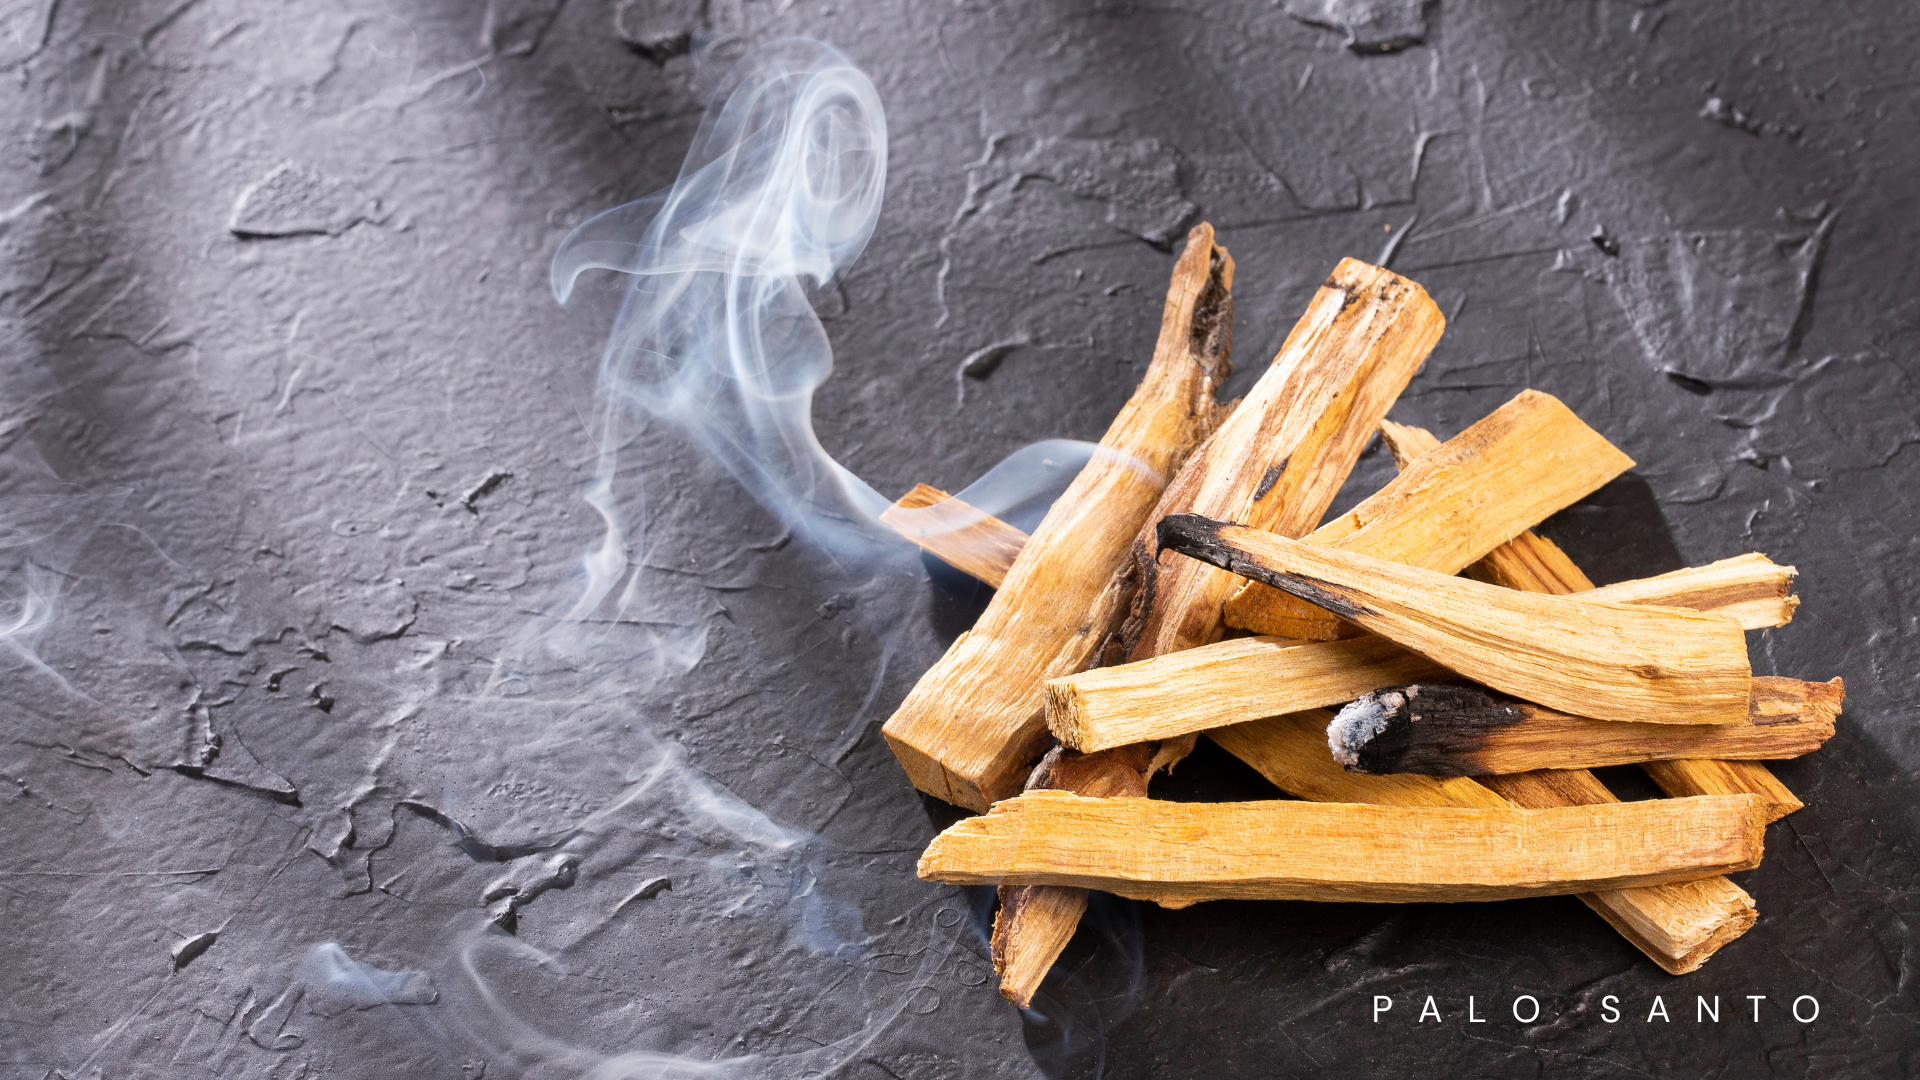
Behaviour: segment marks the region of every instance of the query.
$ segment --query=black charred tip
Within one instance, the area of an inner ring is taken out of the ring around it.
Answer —
[[[1157,523],[1155,532],[1157,545],[1223,568],[1229,568],[1234,552],[1221,541],[1220,531],[1227,523],[1196,514],[1187,513],[1166,516]]]
[[[1515,703],[1472,683],[1411,684],[1373,692],[1342,711],[1330,733],[1330,744],[1349,771],[1370,774],[1414,773],[1446,777],[1481,775],[1478,755],[1491,731],[1525,720],[1527,713]]]

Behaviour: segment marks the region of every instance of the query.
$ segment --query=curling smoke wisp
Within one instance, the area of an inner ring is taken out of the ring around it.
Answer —
[[[887,166],[886,122],[874,85],[845,56],[823,42],[788,40],[764,45],[741,60],[719,87],[674,186],[583,222],[558,248],[551,271],[554,294],[565,304],[583,271],[608,268],[633,277],[599,365],[599,454],[587,497],[606,525],[602,540],[584,559],[586,584],[567,617],[575,621],[623,615],[639,596],[634,566],[645,543],[645,502],[637,471],[621,459],[634,425],[657,419],[679,429],[800,538],[842,555],[867,558],[906,549],[874,522],[890,501],[824,450],[812,427],[812,396],[832,371],[833,351],[808,295],[845,271],[866,245],[878,221]],[[959,494],[984,513],[999,513],[1060,491],[1095,450],[1091,444],[1055,440],[1026,446]]]

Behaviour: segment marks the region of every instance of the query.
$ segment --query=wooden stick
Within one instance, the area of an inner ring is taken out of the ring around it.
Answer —
[[[1239,521],[1289,538],[1305,535],[1319,523],[1385,413],[1426,358],[1444,328],[1444,318],[1420,286],[1378,267],[1344,258],[1318,292],[1260,382],[1168,488],[1137,544],[1143,604],[1125,630],[1124,660],[1141,660],[1211,643],[1222,634],[1221,607],[1238,583],[1233,575],[1190,560],[1162,560],[1154,523],[1170,515],[1193,513]]]
[[[1766,802],[1769,823],[1805,807],[1804,803],[1759,761],[1681,759],[1644,763],[1642,767],[1662,790],[1670,796],[1685,797],[1700,794],[1747,793],[1758,795]]]
[[[1689,758],[1760,760],[1793,758],[1816,750],[1832,735],[1844,692],[1842,681],[1815,683],[1785,678],[1763,677],[1753,679],[1747,724],[1688,726],[1591,720],[1525,703],[1501,699],[1474,685],[1445,683],[1393,687],[1368,693],[1340,711],[1327,733],[1334,759],[1355,771],[1372,774],[1417,773],[1440,776],[1476,776],[1548,769],[1582,769]],[[1729,791],[1689,791],[1684,794],[1723,794]]]
[[[1160,563],[1152,523],[1166,514],[1202,509],[1233,514],[1294,537],[1317,525],[1383,416],[1438,340],[1445,321],[1419,285],[1379,268],[1346,258],[1335,268],[1285,342],[1272,364],[1234,413],[1194,455],[1163,496],[1138,538],[1132,577],[1115,581],[1085,621],[1103,626],[1126,597],[1132,609],[1123,629],[1102,647],[1100,664],[1151,658],[1216,640],[1222,631],[1219,608],[1234,579],[1185,560]],[[1002,888],[1003,912],[996,925],[996,945],[1007,943],[1001,992],[1023,1006],[1066,941],[1079,912],[1068,895],[1006,907],[1009,890]],[[1190,733],[1153,743],[1139,782],[1189,753],[1195,737]],[[1091,756],[1133,760],[1139,751],[1118,745]],[[1021,944],[1026,937],[1053,947]]]
[[[1323,750],[1330,714],[1319,710],[1210,732],[1210,737],[1288,792],[1315,800],[1384,802],[1399,805],[1430,805],[1437,801],[1469,806],[1514,803],[1535,808],[1618,801],[1591,773],[1581,770],[1535,772],[1483,779],[1502,786],[1505,796],[1474,780],[1401,774],[1368,776],[1343,771]],[[1723,876],[1679,884],[1585,894],[1579,898],[1663,969],[1675,975],[1691,972],[1753,925],[1758,915],[1751,896]],[[1556,545],[1528,531],[1475,566],[1493,583],[1529,591],[1563,594],[1592,585]],[[1399,462],[1439,444],[1426,431],[1383,422],[1382,433]],[[1775,605],[1771,617],[1762,609],[1742,608],[1749,618],[1790,618],[1792,605]],[[1782,596],[1791,573],[1774,568]],[[1710,590],[1686,594],[1696,602],[1709,597]],[[1738,594],[1720,592],[1714,598],[1737,601]],[[1498,559],[1499,551],[1511,552],[1514,558]]]
[[[1751,678],[1743,632],[1733,619],[1696,612],[1526,593],[1313,545],[1195,515],[1164,518],[1158,527],[1162,545],[1293,593],[1471,678],[1530,701],[1597,719],[1692,724],[1744,722]]]
[[[1694,970],[1721,947],[1742,935],[1758,917],[1750,896],[1723,877],[1647,890],[1634,890],[1582,899],[1620,932],[1675,975]],[[1673,574],[1612,587],[1613,598],[1711,610],[1737,618],[1746,630],[1787,624],[1799,600],[1789,594],[1793,568],[1777,568],[1762,556],[1742,556],[1683,572],[1685,585]],[[1530,592],[1592,595],[1592,581],[1550,541],[1530,533],[1490,556],[1469,571],[1477,580]],[[1545,770],[1482,778],[1519,805],[1539,807],[1618,801],[1598,780],[1586,770]],[[1770,822],[1799,807],[1800,803],[1758,763],[1741,763],[1741,788],[1765,798]],[[1438,441],[1422,429],[1383,424],[1383,434],[1396,456]],[[1728,775],[1704,763],[1659,765],[1678,786],[1685,776]]]
[[[1327,753],[1325,732],[1332,715],[1321,709],[1213,730],[1207,736],[1287,792],[1314,801],[1361,802],[1400,806],[1527,806],[1535,808],[1617,800],[1586,772],[1545,772],[1484,779],[1514,785],[1511,799],[1472,779],[1401,774],[1374,776],[1344,771]],[[1579,898],[1663,969],[1677,976],[1697,969],[1720,947],[1744,933],[1758,917],[1750,896],[1723,876],[1685,883],[1588,893]],[[1540,778],[1568,778],[1582,798],[1554,797],[1561,784]]]
[[[1737,620],[1746,628],[1785,626],[1790,621],[1800,599],[1789,593],[1796,568],[1776,566],[1762,554],[1750,553],[1703,566],[1581,591],[1581,598],[1618,603],[1656,604],[1712,611]]]
[[[1027,1007],[1046,974],[1072,936],[1088,904],[1088,890],[1082,887],[1039,885],[1001,885],[990,946],[1002,995],[1022,1008]],[[1042,761],[1028,780],[1027,790],[1061,790],[1091,797],[1145,797],[1155,746],[1139,745],[1106,754],[1087,756],[1055,748]]]
[[[1308,800],[1399,805],[1505,806],[1509,802],[1474,780],[1407,775],[1367,776],[1345,772],[1327,755],[1326,729],[1333,714],[1318,710],[1214,730],[1208,736],[1283,789]],[[1740,936],[1758,917],[1750,896],[1723,877],[1688,883],[1585,895],[1580,898],[1667,972],[1678,975],[1697,969],[1721,947]],[[1085,901],[1085,890],[1055,887],[1004,888],[1001,911],[996,916],[994,953],[1001,960],[1002,992],[1024,1008],[1069,937]],[[1708,604],[1737,599],[1757,585],[1784,599],[1792,571],[1753,555],[1663,576],[1657,580],[1673,599]],[[1502,778],[1509,788],[1538,797],[1572,785],[1590,800],[1609,801],[1614,797],[1586,772],[1556,772]],[[1748,630],[1784,623],[1794,604],[1742,605]],[[1748,587],[1732,589],[1702,588],[1697,583],[1725,580],[1725,567],[1742,563]],[[1534,541],[1551,551],[1532,565],[1573,564],[1549,542],[1528,532],[1506,546]],[[1586,581],[1575,567],[1568,576],[1552,576],[1553,591],[1571,591],[1569,580]],[[1224,642],[1185,654],[1189,657],[1235,644]],[[1013,892],[1033,893],[1036,899],[1005,900]],[[1026,935],[1002,931],[1018,924],[1028,927]],[[1221,678],[1247,677],[1242,673],[1222,670]],[[1027,911],[1029,904],[1063,909]],[[1648,597],[1655,604],[1669,598],[1664,594]],[[1525,805],[1561,805],[1550,801]]]
[[[1534,536],[1532,546],[1505,561],[1489,557],[1469,572],[1481,581],[1529,591],[1599,597],[1622,602],[1652,603],[1714,611],[1736,618],[1746,630],[1788,624],[1799,601],[1789,592],[1795,569],[1775,566],[1762,555],[1751,554],[1661,576],[1594,589],[1590,580],[1554,544]],[[1763,765],[1753,761],[1719,762],[1696,758],[1645,764],[1644,768],[1667,794],[1678,796],[1746,791],[1766,799],[1771,822],[1805,805]],[[1438,441],[1428,431],[1383,421],[1382,435],[1399,461],[1403,453],[1418,453]]]
[[[1349,512],[1320,527],[1303,541],[1452,575],[1469,566],[1539,522],[1594,491],[1635,464],[1556,399],[1538,391],[1526,390],[1446,443],[1427,450],[1405,465],[1397,478]],[[1314,640],[1351,636],[1353,627],[1320,608],[1255,580],[1242,584],[1224,607],[1226,624],[1259,633]]]
[[[1380,687],[1409,681],[1454,678],[1446,669],[1383,638],[1370,635],[1359,639],[1310,643],[1272,637],[1233,639],[1152,659],[1050,680],[1045,684],[1048,726],[1064,745],[1083,752],[1175,736],[1279,714],[1349,702]]]
[[[1174,269],[1158,343],[1146,376],[1101,440],[1101,451],[1083,468],[1024,546],[984,613],[924,675],[882,729],[885,736],[916,788],[976,811],[1019,790],[1029,764],[1047,748],[1040,687],[1046,678],[1083,669],[1105,632],[1085,619],[1105,596],[1109,607],[1120,607],[1111,591],[1140,528],[1168,480],[1218,423],[1214,392],[1230,373],[1232,259],[1205,224],[1195,227]]]
[[[1376,637],[1324,643],[1304,643],[1275,636],[1230,640],[1152,660],[1092,670],[1047,681],[1048,724],[1067,746],[1087,752],[1131,742],[1161,739],[1281,713],[1347,702],[1365,693],[1409,680],[1445,678],[1444,669]],[[1762,555],[1753,554],[1612,587],[1618,595],[1632,595],[1653,606],[1673,606],[1737,616],[1747,630],[1783,626],[1799,601],[1786,592],[1795,569],[1774,565]],[[1470,573],[1502,563],[1482,579],[1497,584],[1524,579],[1530,591],[1545,591],[1545,581],[1586,580],[1555,544],[1527,531],[1483,559]],[[1015,551],[1026,535],[1007,525]],[[975,575],[991,582],[995,567],[983,565]],[[971,519],[968,508],[960,502],[954,516]],[[1772,598],[1764,604],[1750,601],[1756,594]],[[915,491],[938,491],[922,484]]]
[[[1650,886],[1754,868],[1759,865],[1765,821],[1759,796],[1713,796],[1546,809],[1429,807],[1411,808],[1276,800],[1245,803],[1182,803],[1140,798],[1090,798],[1057,791],[1032,791],[951,826],[931,843],[917,866],[922,879],[959,884],[1049,884],[1100,889],[1174,908],[1213,898],[1386,902],[1479,901]]]
[[[948,564],[998,589],[1004,582],[1007,572],[1029,537],[1023,531],[977,509],[939,489],[920,482],[879,516],[879,520],[908,540]]]

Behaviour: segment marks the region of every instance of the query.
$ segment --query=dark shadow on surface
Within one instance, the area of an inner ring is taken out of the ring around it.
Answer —
[[[1192,754],[1174,766],[1155,775],[1150,782],[1149,797],[1175,802],[1235,802],[1292,798],[1247,764],[1222,749],[1209,739],[1201,737]]]
[[[956,569],[930,554],[922,553],[921,561],[929,579],[930,593],[928,619],[943,646],[950,646],[959,635],[971,628],[993,598],[996,590],[978,579]]]
[[[1644,477],[1629,471],[1541,524],[1536,531],[1560,546],[1597,586],[1670,572],[1686,566],[1652,489]]]

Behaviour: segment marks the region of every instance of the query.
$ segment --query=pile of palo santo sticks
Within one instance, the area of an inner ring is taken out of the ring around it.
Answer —
[[[1447,442],[1384,417],[1441,335],[1444,318],[1417,283],[1349,258],[1333,271],[1251,392],[1229,405],[1214,396],[1230,372],[1233,261],[1206,224],[1194,228],[1174,271],[1152,364],[1090,461],[1031,536],[922,484],[883,516],[902,536],[998,589],[979,619],[920,680],[883,729],[890,746],[920,790],[978,812],[937,836],[918,865],[927,880],[1000,886],[991,948],[1004,995],[1025,1006],[1074,931],[1092,888],[1176,907],[1215,897],[1410,902],[1575,894],[1669,973],[1689,972],[1755,922],[1752,897],[1722,875],[1759,864],[1764,826],[1802,805],[1760,762],[1815,750],[1832,732],[1842,684],[1752,677],[1744,632],[1785,625],[1795,609],[1790,569],[1755,554],[1599,589],[1533,527],[1634,465],[1555,398],[1528,389]],[[1187,755],[1202,732],[1300,801],[1181,803],[1146,798],[1149,776]],[[1377,431],[1400,464],[1397,478],[1352,510],[1322,525],[1332,499]],[[1622,803],[1587,769],[1638,762],[1671,798]]]

